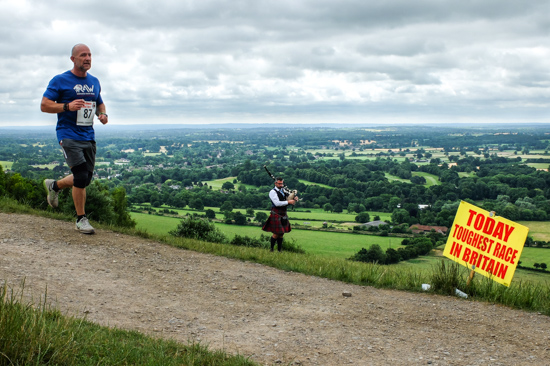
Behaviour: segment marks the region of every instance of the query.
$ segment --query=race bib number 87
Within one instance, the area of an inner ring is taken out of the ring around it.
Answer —
[[[93,121],[96,110],[96,102],[85,102],[85,103],[84,107],[77,111],[77,125],[80,126],[91,126],[93,125]]]

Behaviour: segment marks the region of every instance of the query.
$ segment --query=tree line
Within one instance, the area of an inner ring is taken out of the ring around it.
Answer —
[[[547,220],[550,214],[549,191],[550,173],[526,166],[520,157],[505,158],[496,154],[505,148],[524,153],[537,149],[548,150],[548,141],[540,129],[522,127],[505,131],[491,126],[472,130],[460,128],[414,126],[371,130],[360,128],[295,128],[282,132],[263,128],[239,129],[174,129],[167,131],[130,131],[122,136],[99,136],[96,172],[92,193],[109,197],[118,189],[130,205],[148,203],[154,206],[188,207],[200,210],[207,206],[220,207],[226,203],[235,208],[269,209],[270,205],[267,195],[273,183],[262,167],[266,163],[272,172],[283,177],[287,186],[298,190],[301,200],[297,208],[355,213],[362,218],[367,211],[381,211],[391,213],[393,223],[450,226],[459,201],[465,200],[512,220]],[[68,173],[52,133],[51,139],[37,134],[7,134],[0,138],[0,160],[13,162],[9,178],[11,190],[18,191],[13,195],[31,203],[42,200],[40,181],[46,178],[56,178]],[[236,178],[221,190],[212,188],[206,181],[229,177]],[[445,156],[434,158],[427,146],[441,148]],[[437,184],[428,185],[422,173],[437,179]],[[349,151],[366,159],[350,158]],[[37,167],[54,162],[54,167]],[[308,151],[322,148],[324,152]],[[390,175],[401,180],[389,179]]]

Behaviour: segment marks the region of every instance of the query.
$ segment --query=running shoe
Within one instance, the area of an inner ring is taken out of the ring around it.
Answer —
[[[76,230],[77,230],[84,234],[94,234],[95,232],[94,228],[91,226],[87,218],[85,217],[84,216],[81,220],[76,222]]]
[[[45,179],[44,182],[44,186],[47,193],[47,201],[50,206],[54,208],[58,207],[58,198],[59,192],[55,192],[53,189],[53,183],[56,181],[52,179]]]

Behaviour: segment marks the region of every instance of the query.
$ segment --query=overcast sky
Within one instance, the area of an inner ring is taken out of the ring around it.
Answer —
[[[70,50],[75,43],[86,43],[93,53],[91,74],[99,78],[111,124],[154,123],[256,123],[273,122],[296,123],[358,123],[369,125],[385,123],[482,122],[550,122],[550,1],[464,0],[231,0],[154,0],[67,1],[57,0],[0,0],[0,126],[55,124],[55,115],[40,113],[39,104],[49,80],[55,75],[71,69]]]

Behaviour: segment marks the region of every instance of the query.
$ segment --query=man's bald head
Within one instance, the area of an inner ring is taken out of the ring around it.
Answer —
[[[81,49],[84,48],[88,50],[89,52],[89,47],[87,45],[80,43],[75,45],[74,45],[72,49],[71,54],[72,56],[76,56]]]
[[[81,77],[85,77],[87,75],[87,71],[91,68],[91,52],[88,46],[84,44],[78,44],[73,46],[71,60],[74,64],[72,72],[76,75]]]

